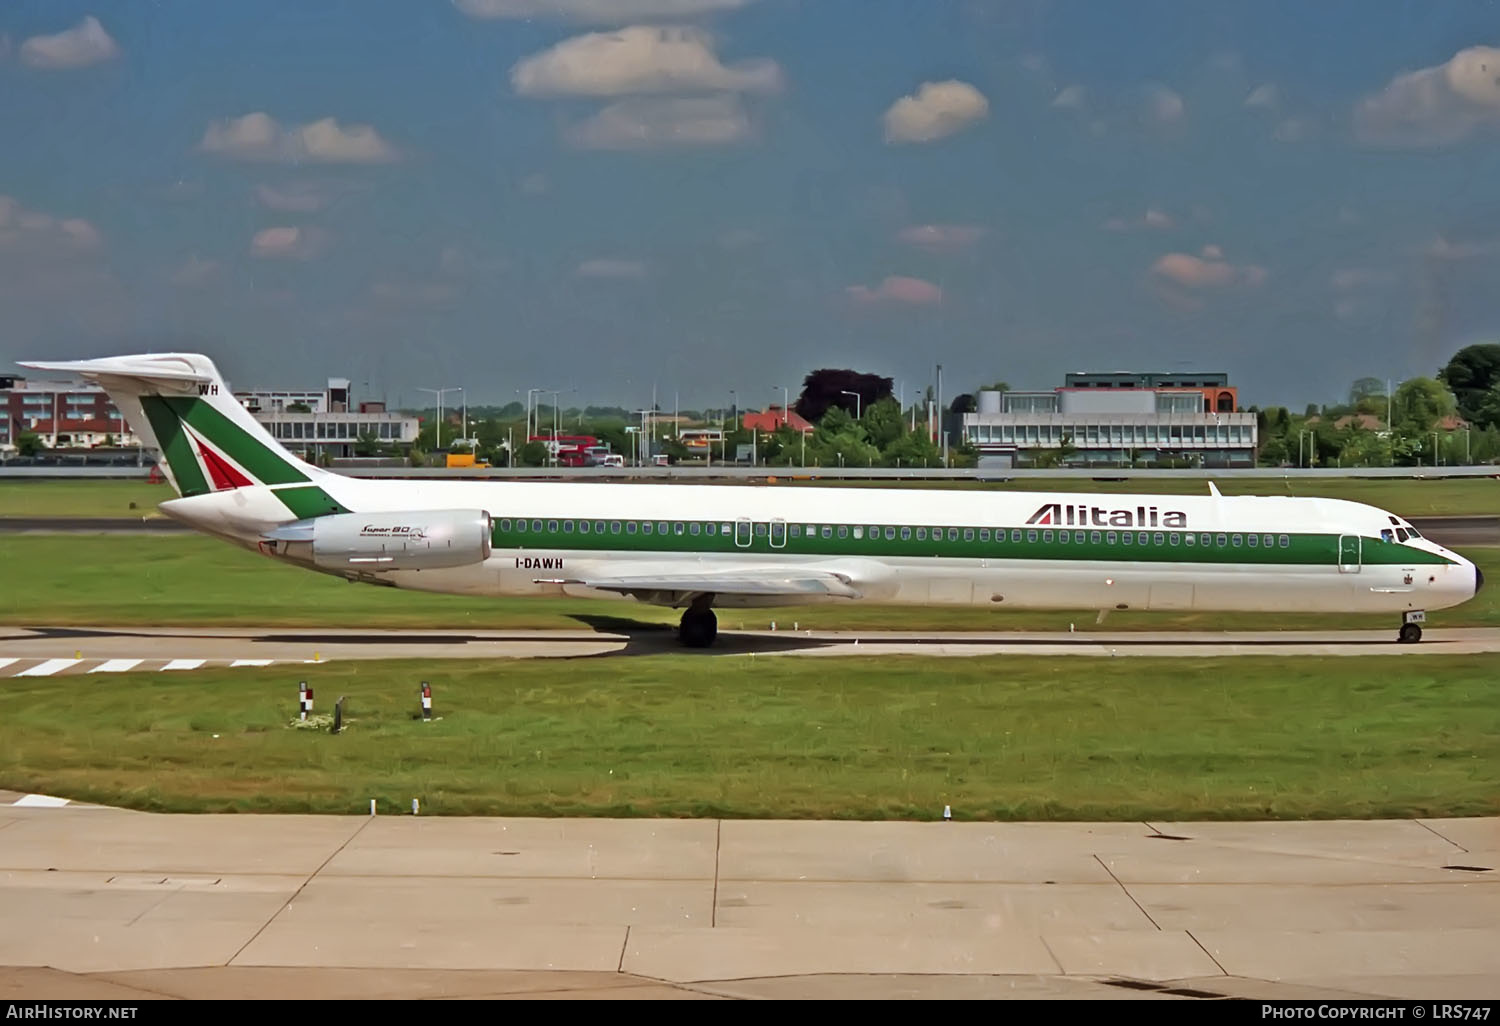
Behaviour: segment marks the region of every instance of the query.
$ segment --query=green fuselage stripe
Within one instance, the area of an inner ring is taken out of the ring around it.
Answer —
[[[496,548],[588,552],[627,552],[633,554],[697,553],[731,555],[741,553],[795,556],[935,557],[970,559],[1279,565],[1446,565],[1452,561],[1438,554],[1379,538],[1316,534],[1256,533],[1253,547],[1247,532],[1129,531],[1098,528],[1014,528],[994,529],[924,524],[922,539],[916,526],[886,528],[879,524],[879,538],[870,537],[871,526],[844,524],[816,524],[810,536],[806,522],[781,527],[762,521],[737,526],[733,521],[700,522],[652,521],[649,535],[643,521],[573,520],[531,517],[524,521],[513,518],[496,518],[492,541]]]
[[[307,482],[309,477],[231,421],[208,403],[195,397],[166,397],[165,401],[174,412],[209,441],[261,482],[268,485]]]
[[[175,478],[179,492],[186,497],[206,494],[211,490],[195,455],[191,440],[183,429],[179,419],[163,397],[142,395],[140,399],[162,451]]]

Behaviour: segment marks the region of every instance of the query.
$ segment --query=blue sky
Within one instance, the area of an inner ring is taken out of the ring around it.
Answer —
[[[888,374],[914,395],[942,362],[947,395],[1002,378],[1021,388],[1052,388],[1069,369],[1227,370],[1246,403],[1337,401],[1356,377],[1431,374],[1462,344],[1500,337],[1500,8],[1496,3],[897,0],[431,0],[409,3],[162,0],[148,5],[9,0],[0,12],[0,362],[182,349],[208,352],[236,387],[303,386],[346,375],[365,393],[415,404],[418,387],[465,385],[471,402],[507,402],[529,387],[561,388],[572,403],[681,406],[762,405],[821,366]]]

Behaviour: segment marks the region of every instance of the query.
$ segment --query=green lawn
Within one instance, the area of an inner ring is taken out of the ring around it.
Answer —
[[[1262,494],[1320,496],[1365,502],[1406,516],[1500,514],[1500,478],[1456,479],[1418,479],[1298,478],[1294,472],[1285,478],[1249,480],[1230,478],[1215,481],[1223,494]],[[0,516],[115,517],[158,515],[156,504],[176,496],[166,484],[154,485],[141,481],[25,480],[0,482]],[[1007,482],[943,481],[899,483],[875,481],[849,482],[799,480],[778,475],[776,487],[819,486],[966,488],[1033,491],[1138,492],[1169,494],[1207,494],[1207,482],[1214,478],[1097,480],[1086,478],[1027,479]]]
[[[934,819],[950,804],[957,819],[1154,820],[1500,815],[1500,712],[1492,657],[1155,659],[927,658],[824,659],[685,655],[565,660],[332,663],[307,669],[321,717],[347,695],[346,733],[294,728],[299,673],[277,668],[6,680],[6,716],[0,720],[0,787],[152,810],[365,813],[373,796],[386,813],[406,811],[415,796],[426,814],[785,817]],[[432,682],[436,721],[417,720],[419,680]]]
[[[223,542],[199,536],[79,535],[0,535],[0,565],[5,568],[7,586],[0,588],[0,623],[23,625],[219,625],[461,628],[582,628],[603,620],[675,625],[681,612],[620,600],[477,598],[437,595],[355,584],[274,561]],[[720,627],[726,630],[798,626],[803,629],[1000,630],[1090,630],[1397,628],[1398,616],[1111,612],[1102,626],[1095,624],[1096,611],[1056,612],[1001,611],[988,608],[897,607],[851,603],[758,610],[719,610]],[[1429,626],[1500,626],[1500,587],[1490,586],[1464,606],[1429,613]],[[1479,562],[1490,581],[1500,581],[1500,548],[1475,548],[1463,553]]]

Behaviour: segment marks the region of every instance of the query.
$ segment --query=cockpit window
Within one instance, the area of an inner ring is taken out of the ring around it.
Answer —
[[[1397,536],[1400,541],[1403,542],[1407,541],[1409,536],[1405,528],[1397,528]]]
[[[1381,530],[1380,534],[1383,541],[1389,542],[1393,541],[1393,533],[1391,529],[1387,528]]]
[[[1407,530],[1409,534],[1412,538],[1422,538],[1423,536],[1414,528],[1408,526]]]

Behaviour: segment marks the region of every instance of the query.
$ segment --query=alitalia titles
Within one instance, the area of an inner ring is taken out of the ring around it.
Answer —
[[[1188,526],[1185,513],[1178,511],[1163,511],[1155,506],[1138,506],[1133,509],[1110,509],[1093,505],[1049,503],[1043,505],[1025,522],[1029,525],[1060,526],[1087,526],[1140,528],[1151,527],[1184,528]]]

